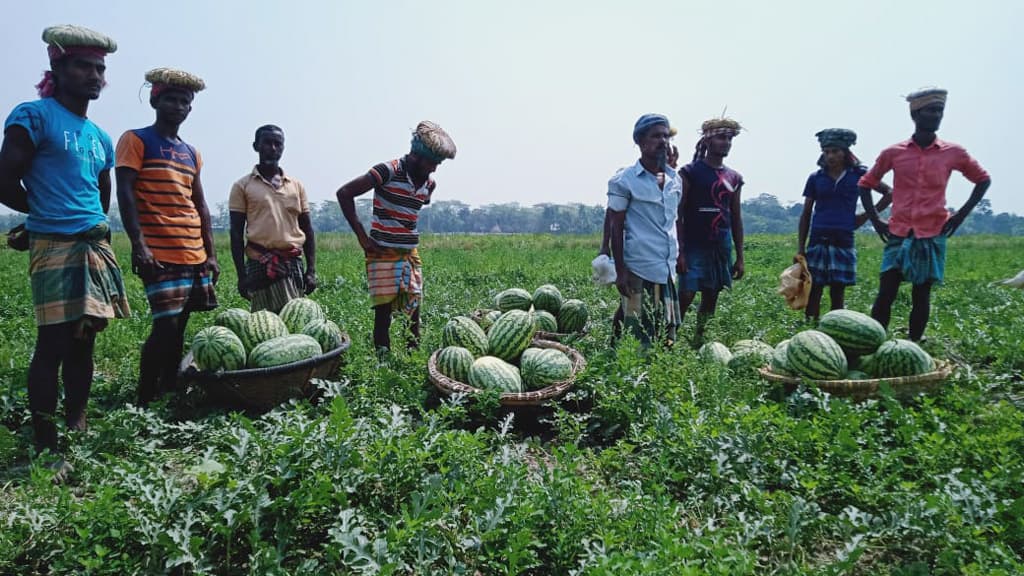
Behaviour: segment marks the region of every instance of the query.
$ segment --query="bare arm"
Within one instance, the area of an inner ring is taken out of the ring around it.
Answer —
[[[628,270],[625,264],[623,252],[624,246],[624,231],[625,211],[620,212],[608,210],[610,222],[610,244],[612,256],[615,262],[616,276],[616,285],[620,293],[624,296],[628,296]]]
[[[860,192],[861,202],[865,210],[865,214],[867,218],[872,224],[881,239],[886,243],[889,238],[889,234],[888,223],[881,219],[873,203],[870,189],[863,187],[859,187]]]
[[[198,170],[193,181],[192,192],[192,199],[195,207],[199,215],[201,226],[201,233],[205,251],[207,255],[207,260],[206,265],[212,276],[212,279],[215,285],[219,279],[220,269],[216,254],[211,219],[200,176]]]
[[[611,216],[612,212],[610,209],[606,209],[603,226],[603,236],[599,253],[605,255],[610,255],[611,221]]]
[[[28,132],[24,127],[17,125],[11,125],[6,130],[0,153],[0,202],[13,210],[23,213],[28,213],[29,209],[27,200],[28,192],[22,184],[22,178],[28,171],[34,158],[36,150]]]
[[[731,219],[732,234],[736,252],[736,260],[733,266],[733,278],[737,280],[741,279],[745,272],[744,247],[744,233],[741,209],[741,200],[742,184],[736,191],[732,198]]]
[[[306,260],[305,284],[306,286],[305,293],[309,294],[313,292],[317,286],[316,265],[316,244],[314,230],[312,224],[311,217],[309,212],[303,212],[298,217],[298,224],[305,236],[305,241],[303,246],[303,250]]]
[[[805,249],[809,231],[815,200],[811,197],[806,197],[800,218],[798,228],[798,247],[797,254],[805,254]]]
[[[229,211],[230,225],[230,243],[232,258],[235,267],[238,280],[237,284],[239,293],[244,298],[248,299],[249,297],[246,287],[246,278],[244,257],[244,253],[246,222],[246,213],[235,211]]]
[[[991,180],[985,180],[976,184],[967,202],[952,216],[947,221],[943,227],[942,233],[947,236],[953,235],[967,217],[984,196],[991,184]]]
[[[117,184],[117,194],[119,211],[123,226],[131,244],[133,255],[133,266],[136,264],[134,254],[138,252],[149,252],[144,241],[138,219],[134,191],[138,172],[134,169],[122,166],[116,168],[115,173]]]
[[[875,206],[876,212],[880,213],[886,209],[892,202],[892,190],[888,185],[881,181],[875,188],[875,190],[881,193],[882,197]],[[866,212],[862,212],[855,216],[855,228],[859,228],[869,220],[868,216]]]
[[[680,171],[681,187],[682,191],[677,212],[676,228],[678,251],[676,270],[678,274],[685,274],[687,270],[687,265],[685,257],[685,208],[689,187],[688,178]]]
[[[375,184],[373,177],[369,174],[365,174],[352,180],[339,188],[336,194],[343,215],[355,234],[360,245],[365,251],[371,252],[377,249],[376,242],[369,237],[359,219],[356,211],[354,199],[359,196],[373,189]]]

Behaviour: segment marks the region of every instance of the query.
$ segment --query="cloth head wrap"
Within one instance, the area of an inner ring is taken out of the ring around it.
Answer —
[[[910,107],[911,112],[915,111],[935,103],[945,104],[947,97],[948,91],[940,88],[928,88],[909,94],[905,97]]]
[[[412,135],[411,152],[416,155],[427,159],[435,163],[439,163],[446,159],[453,159],[456,154],[456,147],[450,136],[438,125],[429,121],[421,121]]]
[[[635,123],[632,136],[634,143],[638,144],[641,139],[651,127],[658,125],[670,126],[669,121],[664,115],[656,114],[644,114]]]
[[[857,137],[855,132],[851,130],[840,128],[832,128],[823,130],[815,134],[820,144],[821,148],[830,147],[849,149],[852,145],[856,144]]]
[[[117,45],[115,41],[103,34],[83,27],[72,25],[60,25],[46,28],[42,34],[43,41],[47,43],[47,51],[51,65],[55,62],[70,56],[103,57],[116,51]],[[43,98],[52,96],[56,86],[51,69],[43,73],[43,78],[35,87],[39,96]]]

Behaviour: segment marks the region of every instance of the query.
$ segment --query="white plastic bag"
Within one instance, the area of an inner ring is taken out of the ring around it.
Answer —
[[[592,262],[592,279],[595,284],[602,286],[610,285],[616,283],[616,273],[614,260],[605,254],[599,254]]]

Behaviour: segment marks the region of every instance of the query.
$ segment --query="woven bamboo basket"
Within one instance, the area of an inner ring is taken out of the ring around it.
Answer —
[[[572,376],[566,380],[557,382],[540,389],[521,393],[502,393],[499,398],[500,405],[511,407],[539,405],[552,400],[560,398],[574,386],[575,378],[586,367],[586,360],[578,351],[558,342],[535,338],[531,343],[532,347],[559,349],[568,356],[573,366]],[[430,357],[428,361],[428,372],[431,381],[440,392],[446,395],[458,393],[475,394],[482,393],[483,390],[452,379],[442,374],[437,368],[437,356],[441,350],[437,350]]]
[[[539,330],[535,332],[535,338],[543,340],[559,342],[572,342],[588,333],[585,327],[582,331],[574,333],[565,333],[541,331]],[[477,309],[470,313],[470,318],[478,322],[481,317],[494,310],[490,309]]]
[[[268,368],[259,368],[214,372],[197,370],[190,351],[180,363],[179,380],[183,385],[194,384],[202,387],[214,402],[258,410],[268,410],[289,399],[309,397],[313,391],[310,381],[314,378],[328,379],[334,376],[341,362],[343,353],[350,347],[352,340],[344,333],[342,343],[339,347],[318,356],[296,362]]]
[[[759,369],[761,376],[768,380],[784,384],[789,392],[801,383],[810,382],[820,389],[836,396],[845,396],[859,401],[876,395],[884,383],[891,387],[895,396],[902,398],[909,397],[936,389],[953,371],[953,365],[947,361],[935,360],[935,370],[927,373],[911,376],[882,378],[859,380],[813,380],[773,373],[767,365]]]

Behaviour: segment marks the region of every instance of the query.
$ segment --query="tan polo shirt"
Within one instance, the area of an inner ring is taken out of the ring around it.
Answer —
[[[246,217],[246,239],[271,249],[301,248],[305,240],[305,235],[298,225],[298,215],[309,212],[308,201],[304,187],[300,181],[282,173],[283,182],[280,188],[276,188],[259,174],[258,170],[254,167],[253,171],[240,179],[233,185],[230,193],[228,206],[230,211],[243,213]]]

